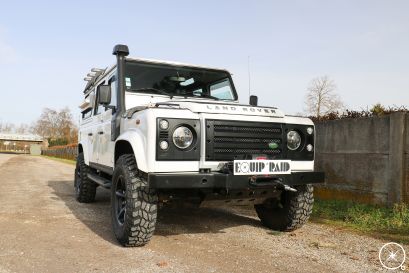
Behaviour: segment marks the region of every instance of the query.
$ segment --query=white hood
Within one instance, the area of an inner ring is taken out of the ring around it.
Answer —
[[[283,112],[276,108],[272,107],[264,107],[260,106],[254,107],[253,106],[240,104],[236,102],[219,101],[200,98],[191,99],[175,98],[169,99],[168,96],[158,96],[135,94],[127,94],[126,100],[126,108],[130,109],[134,107],[160,108],[169,107],[189,110],[194,113],[230,114],[231,115],[259,116],[279,118],[283,118],[285,116]]]
[[[188,100],[173,100],[162,103],[164,105],[168,104],[178,106],[182,109],[187,109],[195,113],[204,113],[227,114],[254,116],[279,117],[284,117],[284,113],[277,108],[269,107],[256,107],[248,105],[243,105],[236,103],[230,103],[205,100],[194,100],[196,101]],[[161,105],[161,103],[158,104]]]

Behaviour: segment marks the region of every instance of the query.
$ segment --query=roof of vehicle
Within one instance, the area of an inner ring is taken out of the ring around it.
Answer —
[[[161,60],[152,59],[140,58],[133,58],[127,57],[126,60],[129,61],[141,62],[143,63],[162,64],[175,66],[184,67],[188,67],[201,69],[212,70],[224,71],[225,72],[230,73],[229,71],[223,68],[218,68],[212,67],[202,66],[191,64],[178,62]],[[95,86],[93,85],[100,80],[112,71],[116,66],[116,64],[113,65],[105,69],[104,73],[100,74],[99,76],[95,78],[93,82],[87,82],[87,84],[84,90],[84,93],[89,93],[86,91],[91,91],[90,89]]]
[[[160,64],[164,64],[176,66],[187,67],[198,68],[202,69],[215,70],[224,71],[229,73],[230,72],[223,68],[219,68],[204,66],[197,65],[185,63],[172,61],[159,60],[155,59],[139,58],[128,58],[127,56],[126,60],[134,61],[139,62],[149,63]]]

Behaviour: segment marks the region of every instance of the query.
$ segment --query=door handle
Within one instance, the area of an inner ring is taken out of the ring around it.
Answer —
[[[93,134],[92,133],[88,133],[88,136],[93,136]]]
[[[101,135],[105,133],[103,131],[99,131],[98,134]]]

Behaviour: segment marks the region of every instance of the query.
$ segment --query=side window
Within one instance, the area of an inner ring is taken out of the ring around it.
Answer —
[[[210,85],[210,95],[218,98],[224,100],[233,100],[234,98],[231,87],[230,83],[231,82],[227,79],[220,82]]]
[[[83,121],[84,120],[92,116],[93,113],[93,109],[94,101],[93,101],[95,98],[94,92],[92,92],[86,97],[85,98],[85,102],[90,104],[90,108],[87,109],[81,112],[82,116]]]
[[[92,109],[88,109],[83,112],[82,113],[82,119],[84,120],[92,116]]]

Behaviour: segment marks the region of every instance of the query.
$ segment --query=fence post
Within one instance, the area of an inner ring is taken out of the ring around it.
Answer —
[[[389,141],[389,160],[387,172],[388,182],[388,205],[393,205],[394,203],[403,202],[403,195],[405,188],[405,152],[405,143],[406,131],[405,133],[406,114],[401,112],[396,113],[392,113],[390,116]]]
[[[401,200],[407,204],[409,204],[409,113],[406,113],[405,118],[405,131],[404,142],[405,147],[403,152],[404,156],[404,178],[402,188],[403,196],[403,200]]]

